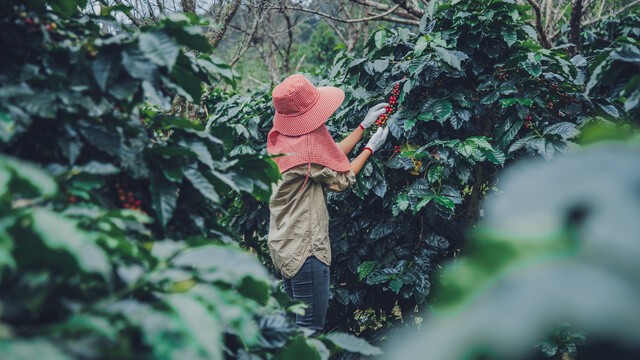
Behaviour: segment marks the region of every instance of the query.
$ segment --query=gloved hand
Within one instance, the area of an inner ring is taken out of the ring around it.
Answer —
[[[371,126],[378,118],[378,117],[386,112],[386,107],[390,104],[386,103],[381,103],[374,106],[369,109],[367,114],[364,119],[360,125],[363,129],[363,130]]]
[[[388,126],[383,128],[381,127],[379,128],[370,139],[365,148],[366,149],[368,149],[373,153],[379,149],[384,143],[385,142],[389,132],[389,130]]]

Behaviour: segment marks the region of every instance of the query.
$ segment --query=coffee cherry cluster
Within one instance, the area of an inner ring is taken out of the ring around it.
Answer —
[[[504,70],[504,66],[500,66],[500,68],[497,73],[499,79],[504,79],[506,81],[509,76],[509,74]]]
[[[379,128],[385,126],[387,121],[392,114],[396,111],[398,103],[400,91],[399,88],[399,84],[396,84],[391,92],[389,99],[389,105],[385,109],[386,112],[379,116],[380,117],[376,120],[376,124]]]
[[[525,116],[525,126],[527,129],[535,127],[532,121],[532,117],[531,116],[527,116],[526,118]]]
[[[397,145],[395,146],[394,147],[394,154],[401,152],[401,145]]]
[[[129,190],[127,181],[122,178],[118,178],[115,183],[115,187],[117,190],[117,194],[122,206],[122,208],[135,210],[137,211],[141,211],[141,201],[135,198],[133,192]]]
[[[54,22],[48,23],[39,19],[41,18],[36,17],[30,18],[26,12],[20,12],[20,16],[22,20],[29,28],[33,32],[37,31],[42,26],[49,32],[57,29],[58,25]]]

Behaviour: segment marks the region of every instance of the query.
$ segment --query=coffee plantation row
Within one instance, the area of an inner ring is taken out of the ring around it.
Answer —
[[[81,14],[87,1],[58,0],[0,4],[0,46],[5,49],[0,76],[0,354],[9,359],[215,359],[324,359],[379,356],[391,337],[413,332],[425,320],[423,310],[437,304],[442,309],[457,309],[475,290],[431,292],[436,287],[435,272],[446,260],[465,253],[465,238],[482,219],[482,200],[500,190],[500,172],[518,159],[531,158],[543,163],[593,140],[591,129],[624,129],[607,133],[617,139],[635,136],[632,130],[640,120],[640,43],[633,37],[639,18],[625,17],[584,33],[583,54],[570,59],[562,46],[549,50],[538,46],[527,8],[509,1],[465,0],[446,3],[431,1],[418,29],[379,28],[365,43],[365,58],[338,46],[332,64],[311,77],[315,84],[339,86],[347,94],[342,106],[326,125],[336,140],[354,129],[372,104],[393,99],[393,108],[379,124],[390,128],[391,138],[369,161],[350,190],[328,196],[333,257],[330,305],[324,335],[312,339],[294,325],[290,314],[305,311],[301,303],[290,300],[279,286],[266,244],[271,186],[281,176],[266,152],[266,138],[274,113],[269,88],[249,95],[204,90],[218,82],[234,86],[239,74],[211,53],[211,46],[200,30],[206,21],[191,14],[173,14],[135,32],[115,20],[127,6],[103,7],[100,15]],[[171,109],[176,96],[206,109],[206,117],[185,120]]]

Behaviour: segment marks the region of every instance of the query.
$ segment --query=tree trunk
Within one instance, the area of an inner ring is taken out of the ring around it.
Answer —
[[[240,6],[241,0],[233,0],[226,8],[222,10],[220,15],[219,22],[215,26],[210,36],[210,44],[215,48],[218,46],[224,35],[231,21],[235,15],[237,11]]]
[[[188,13],[195,14],[196,4],[195,5],[195,0],[181,0],[182,9],[184,13]]]
[[[567,52],[570,58],[574,57],[575,55],[579,54],[580,50],[580,43],[581,23],[583,4],[583,0],[575,0],[572,11],[570,21],[570,25],[569,42],[575,45],[568,48]]]

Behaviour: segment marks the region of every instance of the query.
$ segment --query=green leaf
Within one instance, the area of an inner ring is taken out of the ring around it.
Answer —
[[[93,160],[88,163],[84,165],[80,166],[75,166],[74,171],[84,172],[89,174],[110,175],[116,174],[120,172],[120,169],[114,165],[110,163],[103,163]]]
[[[67,17],[74,15],[80,11],[80,9],[85,9],[88,0],[50,0],[46,2],[51,6],[53,11],[59,14],[63,15]]]
[[[130,47],[121,53],[121,65],[133,79],[147,80],[151,85],[156,82],[158,75],[158,67],[146,57],[144,53],[137,48]],[[133,84],[137,84],[137,82],[130,82],[127,84],[122,83],[122,77],[119,77],[119,82],[114,82],[111,87],[108,87],[110,93],[119,95],[116,98],[123,99],[137,91],[136,86],[132,86]],[[120,88],[116,87],[114,90],[114,86],[120,86]]]
[[[544,135],[559,135],[565,140],[573,138],[577,136],[581,132],[577,129],[575,124],[567,122],[560,122],[545,128],[544,131]]]
[[[171,74],[180,50],[180,46],[166,33],[162,31],[155,31],[151,33],[141,33],[139,36],[139,46],[147,58],[157,65],[162,66],[166,66]]]
[[[501,94],[497,91],[492,91],[481,99],[481,104],[489,104],[493,103],[499,99],[500,95]]]
[[[510,147],[508,151],[510,153],[518,150],[523,147],[528,143],[537,138],[536,136],[532,135],[518,140],[513,143]]]
[[[335,50],[333,51],[341,49],[346,48],[346,44],[343,42],[340,43],[332,49]]]
[[[12,172],[12,174],[22,181],[11,184],[17,188],[11,190],[18,192],[19,193],[35,190],[37,194],[45,197],[49,197],[53,195],[57,192],[57,186],[53,179],[44,171],[37,166],[8,156],[0,155],[0,166],[5,168]]]
[[[399,169],[408,170],[413,168],[413,163],[409,157],[397,156],[395,156],[385,164],[387,166],[393,169]]]
[[[308,360],[321,360],[320,354],[315,346],[309,343],[306,339],[302,338],[296,338],[296,339],[288,343],[276,353],[276,359],[281,360],[299,360],[303,359]]]
[[[237,287],[238,293],[246,297],[254,300],[261,305],[266,306],[269,300],[270,296],[270,283],[266,281],[260,281],[254,278],[255,277],[245,276]]]
[[[415,125],[419,117],[415,117],[413,118],[407,119],[404,124],[404,127],[405,131],[408,131],[412,129]],[[433,118],[433,116],[431,113],[431,118]]]
[[[203,196],[213,202],[218,203],[220,202],[220,197],[216,191],[214,187],[197,169],[193,168],[189,168],[184,171],[184,176],[190,181],[194,188],[200,192]]]
[[[199,104],[201,100],[202,88],[201,83],[202,83],[201,79],[195,76],[192,70],[186,69],[181,66],[177,66],[174,70],[174,77],[179,85],[184,89],[188,95],[187,100],[195,104]]]
[[[205,54],[211,53],[213,49],[206,36],[203,35],[202,28],[201,26],[179,26],[177,27],[167,28],[166,31],[170,32],[181,46],[187,47],[200,53]],[[169,18],[178,15],[183,15],[181,14],[174,13],[169,15]]]
[[[613,117],[619,117],[620,115],[616,107],[610,104],[603,104],[598,102],[598,106],[607,114]]]
[[[387,68],[389,64],[389,60],[387,59],[383,60],[377,60],[373,62],[373,68],[374,68],[376,72],[382,72],[387,69]]]
[[[377,356],[383,354],[382,350],[369,344],[364,339],[358,338],[352,335],[343,333],[334,332],[326,335],[325,339],[330,341],[337,346],[345,350],[356,353],[359,353],[366,356]]]
[[[177,193],[178,187],[175,183],[168,181],[162,176],[151,176],[151,191],[153,207],[163,227],[166,226],[173,216],[177,203]]]
[[[10,341],[0,341],[0,353],[3,354],[3,359],[12,360],[31,360],[41,358],[46,358],[46,360],[72,360],[73,357],[66,355],[62,350],[52,343],[46,340],[37,338],[23,339],[15,339],[15,338]]]
[[[437,120],[442,123],[451,116],[452,112],[452,105],[449,101],[445,100],[438,100],[434,102],[432,110]]]
[[[196,342],[206,355],[207,358],[214,360],[223,359],[221,346],[222,342],[221,329],[217,321],[212,312],[200,302],[187,295],[175,295],[167,296],[165,301],[172,307],[184,324],[184,329]]]
[[[377,31],[374,37],[375,45],[377,49],[381,49],[383,47],[386,34],[384,29],[381,29]]]
[[[101,51],[98,55],[96,59],[92,64],[92,72],[97,84],[102,91],[105,92],[110,78],[114,78],[117,73],[119,69],[119,60],[118,55],[112,52]]]
[[[434,197],[434,195],[427,195],[429,196],[424,196],[416,205],[414,208],[413,213],[414,215],[430,202]]]
[[[438,165],[434,166],[431,166],[428,171],[427,176],[427,178],[430,183],[434,183],[441,179],[443,177],[444,171],[444,166],[442,165]]]
[[[87,272],[93,272],[101,274],[105,278],[109,278],[111,267],[106,255],[100,247],[94,242],[92,237],[78,229],[75,222],[68,219],[58,214],[38,208],[33,210],[33,231],[38,234],[44,245],[51,249],[62,250],[66,252],[76,260],[80,268]]]
[[[15,131],[15,124],[13,120],[7,112],[0,111],[0,139],[4,142],[8,142],[12,137]]]
[[[396,293],[397,294],[403,284],[402,280],[398,277],[395,277],[390,283],[390,289]]]
[[[315,339],[307,339],[307,342],[310,343],[315,346],[320,355],[322,360],[329,360],[330,356],[330,352],[327,348],[324,343],[319,340]]]
[[[521,68],[522,67],[528,72],[532,75],[537,77],[538,76],[542,73],[542,69],[540,65],[532,62],[530,61],[524,61],[520,63]]]
[[[190,269],[197,268],[202,276],[206,276],[208,280],[224,281],[232,285],[237,285],[246,277],[253,277],[256,281],[269,282],[269,275],[265,267],[252,255],[241,250],[229,247],[209,245],[188,249],[177,255],[171,263],[175,266]]]
[[[504,26],[506,27],[502,27],[501,33],[503,38],[509,47],[511,47],[518,39],[517,35],[516,30],[515,28],[508,26]]]
[[[517,99],[517,102],[527,107],[531,107],[533,104],[532,100],[530,99]]]
[[[528,24],[524,24],[519,27],[526,32],[529,37],[537,41],[537,36],[538,36],[537,32],[534,27]]]
[[[450,209],[454,209],[455,207],[454,202],[450,199],[446,197],[442,196],[435,196],[434,199],[437,202],[446,207]]]
[[[444,48],[437,46],[433,48],[436,52],[440,57],[440,58],[453,67],[458,70],[461,70],[461,61],[455,54],[448,50]]]
[[[359,276],[359,281],[360,281],[369,275],[375,266],[375,262],[371,261],[365,261],[358,266],[357,271],[357,272]]]
[[[490,161],[498,165],[503,165],[506,160],[506,156],[505,155],[502,151],[496,150],[483,150],[483,152],[489,161]]]
[[[409,197],[405,194],[404,193],[399,195],[396,201],[396,203],[399,209],[402,211],[406,210],[410,204]]]
[[[508,107],[513,105],[517,103],[518,102],[517,99],[511,98],[507,98],[509,99],[501,99],[500,101],[503,107]]]
[[[414,56],[420,56],[428,46],[428,42],[425,36],[420,36],[422,37],[419,37],[414,49]]]

